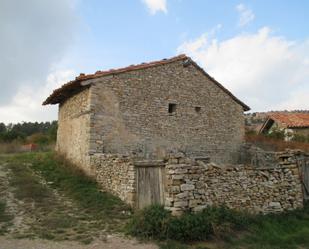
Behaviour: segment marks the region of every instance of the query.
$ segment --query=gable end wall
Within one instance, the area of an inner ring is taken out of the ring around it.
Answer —
[[[185,68],[180,60],[169,64],[100,78],[90,89],[91,107],[94,111],[91,118],[90,152],[95,153],[135,154],[135,156],[144,158],[163,157],[171,151],[181,151],[190,156],[210,156],[211,160],[217,162],[229,162],[237,160],[237,153],[243,141],[244,133],[244,122],[243,107],[192,65]],[[176,113],[168,114],[168,103],[176,104]],[[195,111],[195,107],[201,107],[200,113]]]
[[[71,162],[85,171],[89,175],[93,174],[90,168],[89,147],[90,129],[90,120],[89,89],[87,88],[81,92],[71,97],[64,102],[59,105],[58,122],[57,140],[56,149],[58,153],[62,155]]]

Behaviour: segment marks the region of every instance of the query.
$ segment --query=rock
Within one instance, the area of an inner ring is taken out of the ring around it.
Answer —
[[[200,205],[195,207],[191,210],[194,212],[199,212],[206,208],[208,206],[204,205]]]
[[[180,187],[181,191],[189,191],[195,189],[195,186],[191,184],[182,184]]]
[[[175,201],[174,203],[174,207],[184,207],[188,206],[188,201]]]

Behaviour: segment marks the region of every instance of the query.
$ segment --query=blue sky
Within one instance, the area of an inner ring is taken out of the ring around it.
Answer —
[[[302,40],[308,38],[309,22],[307,25],[305,18],[309,10],[309,1],[252,1],[248,2],[236,1],[172,0],[166,2],[167,13],[158,10],[155,14],[150,14],[145,4],[138,0],[123,1],[119,0],[111,1],[81,1],[76,5],[81,24],[72,53],[72,58],[77,55],[77,66],[81,66],[81,70],[92,72],[98,68],[106,68],[115,67],[173,56],[177,53],[177,47],[186,40],[194,38],[212,29],[218,24],[222,24],[222,29],[217,34],[216,39],[221,40],[227,39],[243,32],[255,32],[260,28],[266,26],[271,27],[274,32],[291,40]],[[241,3],[254,12],[255,17],[253,21],[242,27],[238,27],[239,14],[235,7]],[[78,64],[81,60],[86,60],[87,63]]]
[[[309,109],[309,25],[305,15],[309,13],[309,1],[238,1],[176,0],[116,0],[112,1],[102,0],[30,0],[23,2],[16,0],[2,0],[0,4],[0,49],[2,56],[0,60],[0,82],[2,89],[0,101],[0,115],[5,122],[53,120],[57,118],[57,107],[41,107],[41,103],[52,91],[80,73],[92,73],[98,70],[120,67],[174,56],[180,53],[188,54],[209,73],[251,107],[253,111]]]

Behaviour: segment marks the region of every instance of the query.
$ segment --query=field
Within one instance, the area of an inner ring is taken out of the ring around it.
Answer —
[[[216,249],[223,248],[255,249],[262,248],[266,249],[281,248],[293,249],[300,248],[309,248],[309,208],[307,204],[304,209],[278,215],[256,216],[235,213],[225,209],[214,209],[200,214],[175,218],[170,218],[169,214],[165,214],[161,223],[162,211],[156,211],[149,216],[145,211],[135,213],[119,199],[99,189],[96,183],[61,158],[57,157],[52,152],[44,152],[40,153],[31,153],[4,155],[0,156],[0,241],[2,245],[6,242],[17,243],[24,240],[36,239],[32,241],[48,240],[52,243],[78,243],[83,248],[87,248],[86,244],[105,243],[112,240],[115,248],[157,248],[152,244],[139,244],[130,237],[123,237],[127,234],[131,234],[144,241],[155,242],[161,248],[205,249],[209,248]],[[172,227],[168,222],[174,223],[173,229],[169,228],[169,233],[163,235],[163,231],[167,227]],[[129,226],[132,222],[136,225],[133,228]],[[150,232],[150,236],[146,232],[148,228]],[[76,244],[71,248],[77,248]]]

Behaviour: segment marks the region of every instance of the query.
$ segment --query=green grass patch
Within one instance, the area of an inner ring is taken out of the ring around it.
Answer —
[[[6,203],[4,201],[0,201],[0,222],[7,222],[11,220],[12,220],[13,217],[12,216],[7,214],[6,209]]]
[[[13,216],[8,214],[6,211],[6,203],[4,201],[0,201],[0,235],[2,235],[6,233],[7,232],[7,228],[12,224],[10,223],[13,218]]]
[[[309,203],[306,203],[304,209],[301,209],[279,214],[274,215],[256,216],[254,220],[250,225],[249,230],[250,232],[244,236],[240,239],[236,240],[232,240],[231,244],[236,247],[242,248],[243,247],[255,249],[262,248],[268,249],[273,248],[288,249],[305,248],[309,248]]]
[[[148,207],[135,213],[127,228],[128,233],[142,239],[153,239],[159,241],[159,245],[161,249],[186,249],[209,248],[202,243],[207,241],[211,244],[211,248],[268,249],[286,249],[309,248],[309,205],[307,204],[304,208],[279,214],[261,215],[250,215],[246,213],[234,211],[224,207],[211,207],[207,208],[201,212],[193,214],[189,213],[183,215],[179,217],[174,217],[166,210],[161,206],[154,206]],[[202,242],[197,245],[198,241]]]
[[[51,195],[50,190],[45,186],[40,183],[38,179],[34,176],[33,172],[27,166],[16,163],[12,163],[8,166],[11,171],[9,177],[10,186],[14,187],[14,193],[15,197],[22,200],[29,199],[33,200],[38,204],[44,203],[48,205],[50,203],[46,203]]]

